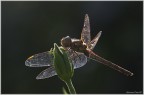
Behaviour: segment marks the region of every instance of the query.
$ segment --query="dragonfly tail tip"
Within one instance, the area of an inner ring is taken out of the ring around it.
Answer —
[[[130,76],[133,76],[134,74],[132,72]]]

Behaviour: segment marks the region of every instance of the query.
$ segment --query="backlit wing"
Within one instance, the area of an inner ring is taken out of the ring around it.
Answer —
[[[100,31],[95,37],[88,45],[88,48],[92,50],[92,48],[93,50],[96,45],[101,35],[102,31]]]
[[[83,29],[81,35],[81,40],[85,43],[86,43],[87,46],[88,44],[91,40],[90,31],[90,24],[88,14],[87,15],[86,13],[85,18]]]
[[[41,53],[40,53],[33,55],[30,57],[25,61],[25,65],[31,67],[37,67],[50,66],[53,64],[53,54],[49,53],[51,52],[49,51]]]
[[[48,68],[41,72],[36,78],[37,79],[42,79],[49,78],[53,76],[57,75],[57,74],[54,67],[52,66]]]
[[[70,60],[72,60],[72,64],[74,65],[74,69],[79,68],[83,66],[87,63],[87,57],[82,53],[76,52],[76,54],[71,52],[68,52],[68,57],[69,55]],[[41,72],[36,78],[37,79],[43,79],[52,77],[56,75],[57,75],[57,74],[54,67],[52,66],[48,68]]]
[[[72,52],[68,52],[68,54],[71,61],[72,59],[72,64],[74,65],[74,69],[80,68],[80,67],[84,66],[87,62],[87,58],[84,54],[79,52],[75,52],[71,51]]]

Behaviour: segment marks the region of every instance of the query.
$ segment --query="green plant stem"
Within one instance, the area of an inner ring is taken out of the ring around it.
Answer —
[[[65,81],[71,95],[72,94],[76,94],[76,92],[71,80],[71,79],[67,81]]]

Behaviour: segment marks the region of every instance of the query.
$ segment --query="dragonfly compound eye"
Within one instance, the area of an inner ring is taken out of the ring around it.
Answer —
[[[72,42],[70,37],[68,36],[64,37],[61,39],[61,45],[64,47],[70,47]]]

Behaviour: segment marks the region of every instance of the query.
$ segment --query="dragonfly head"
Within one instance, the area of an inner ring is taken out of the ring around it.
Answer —
[[[68,36],[64,37],[61,39],[61,45],[64,47],[70,47],[72,42],[71,38]]]

